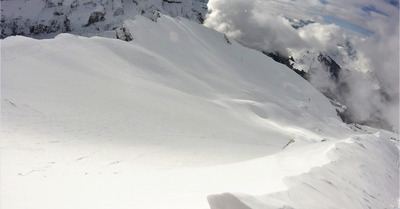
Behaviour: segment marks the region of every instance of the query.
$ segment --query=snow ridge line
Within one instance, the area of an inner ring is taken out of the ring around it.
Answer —
[[[299,209],[314,208],[345,208],[350,206],[357,209],[370,208],[398,208],[397,200],[399,196],[398,186],[399,184],[399,150],[392,145],[390,134],[377,132],[373,134],[367,134],[355,135],[349,138],[337,141],[326,150],[325,154],[330,160],[330,162],[310,168],[310,170],[299,175],[285,177],[283,181],[289,188],[285,191],[255,196],[241,193],[225,193],[217,195],[210,195],[208,198],[211,209],[224,209],[232,206],[234,202],[240,201],[242,205],[239,209],[249,208],[253,209],[270,208],[294,208]],[[378,157],[371,158],[369,152],[379,152]],[[300,194],[306,192],[308,196],[313,198],[306,199]],[[374,171],[372,173],[366,172],[369,168]],[[382,168],[382,170],[370,168]],[[325,204],[320,205],[321,201]],[[333,196],[328,196],[332,194],[336,194]],[[356,196],[353,194],[360,194]]]

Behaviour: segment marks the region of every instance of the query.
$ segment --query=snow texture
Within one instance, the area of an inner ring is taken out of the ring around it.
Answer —
[[[233,206],[240,208],[308,208],[397,208],[399,173],[398,135],[387,131],[342,123],[330,101],[294,72],[259,52],[245,48],[232,39],[228,44],[225,35],[188,20],[161,15],[156,22],[141,16],[126,21],[122,27],[131,34],[132,40],[128,42],[113,38],[97,37],[90,38],[63,33],[53,39],[39,40],[19,36],[9,37],[1,41],[1,144],[0,207],[4,209],[103,208],[175,208],[224,209]]]

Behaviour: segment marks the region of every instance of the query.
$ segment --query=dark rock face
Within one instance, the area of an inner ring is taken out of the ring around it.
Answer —
[[[341,70],[342,70],[340,66],[330,57],[321,53],[320,52],[317,58],[318,62],[320,62],[321,66],[321,69],[312,69],[315,70],[325,70],[329,72],[332,80],[339,84],[340,82],[340,78],[339,78]],[[270,57],[275,61],[277,62],[285,65],[294,71],[308,81],[311,77],[312,71],[310,72],[306,72],[303,70],[297,69],[294,67],[294,63],[296,62],[294,58],[290,56],[286,57],[282,55],[278,52],[269,52],[263,51],[263,55],[264,54]],[[332,97],[327,97],[330,98]]]
[[[58,16],[64,15],[64,13],[62,12],[57,12],[56,10],[53,14],[53,15]]]
[[[269,52],[263,51],[262,53],[270,57],[275,61],[285,65],[292,69],[293,69],[293,65],[294,64],[290,63],[291,57],[285,57],[278,52]]]
[[[55,23],[57,22],[51,20],[50,25],[39,24],[35,26],[31,26],[29,30],[31,34],[38,35],[38,34],[49,33],[55,32],[60,30],[60,26]]]
[[[2,18],[0,23],[1,29],[1,33],[0,38],[5,38],[9,36],[17,35],[32,36],[43,34],[47,34],[59,32],[71,32],[70,20],[66,17],[58,17],[57,19],[53,19],[48,21],[33,22],[29,19],[25,20],[21,19],[15,19],[7,20]]]
[[[164,0],[162,1],[170,4],[175,4],[173,3],[177,4],[181,4],[183,2],[179,0]]]
[[[64,24],[64,28],[65,30],[63,31],[67,32],[71,32],[72,31],[71,27],[71,23],[67,16],[65,16],[63,23]]]
[[[301,20],[295,21],[292,19],[288,19],[291,24],[291,25],[294,29],[298,29],[310,24],[315,23],[314,21],[308,20]]]
[[[205,20],[204,17],[203,13],[200,13],[202,12],[196,10],[192,10],[193,15],[195,18],[196,19],[200,22],[199,23],[203,24]],[[190,19],[190,16],[186,15],[186,18]]]
[[[294,68],[293,65],[294,60],[293,57],[286,57],[282,56],[279,52],[269,52],[263,51],[262,53],[270,57],[275,61],[277,62],[285,65],[291,69],[302,77],[307,80],[309,79],[309,74],[306,72],[305,71]]]
[[[225,33],[224,35],[224,39],[225,39],[227,43],[231,45],[232,44],[229,38]]]
[[[152,16],[151,19],[153,22],[157,22],[158,18],[162,17],[161,16],[160,12],[155,10],[152,12]]]
[[[333,59],[326,55],[323,55],[321,52],[320,55],[318,57],[318,61],[322,63],[326,66],[327,66],[328,70],[329,71],[332,78],[336,81],[338,81],[339,77],[339,75],[341,68]]]
[[[103,21],[105,20],[104,15],[105,17],[105,12],[94,11],[96,12],[92,12],[87,23],[83,26],[86,27],[98,22]]]

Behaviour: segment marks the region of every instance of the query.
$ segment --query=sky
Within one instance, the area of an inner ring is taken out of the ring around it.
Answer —
[[[206,18],[205,25],[224,33],[248,47],[263,51],[274,51],[287,56],[293,55],[293,53],[307,49],[333,53],[338,50],[338,45],[351,44],[356,51],[356,58],[349,62],[350,57],[340,57],[344,60],[336,60],[342,68],[349,69],[352,73],[344,73],[343,80],[349,83],[349,91],[344,95],[349,107],[353,109],[354,117],[361,121],[370,119],[383,118],[391,124],[394,130],[398,130],[399,122],[399,0],[394,0],[210,0],[208,6],[211,12]],[[315,22],[297,30],[292,27],[288,19],[309,20]]]

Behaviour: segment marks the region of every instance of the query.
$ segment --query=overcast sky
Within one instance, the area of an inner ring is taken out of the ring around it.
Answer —
[[[275,51],[285,55],[290,55],[292,51],[310,48],[325,51],[347,41],[351,42],[358,53],[357,68],[352,70],[362,71],[364,79],[354,75],[349,75],[347,79],[351,84],[348,98],[359,117],[370,117],[378,114],[391,122],[398,131],[399,116],[399,0],[393,0],[209,0],[208,6],[211,11],[206,20],[205,25],[224,33],[234,38],[244,45],[258,50]],[[377,94],[376,86],[369,84],[367,72],[374,75],[378,79],[380,90],[385,92],[390,98],[388,102]],[[310,20],[316,22],[298,30],[292,27],[287,18]]]

